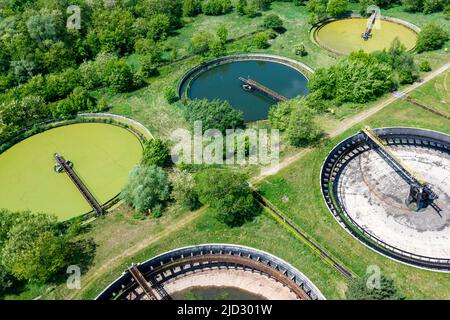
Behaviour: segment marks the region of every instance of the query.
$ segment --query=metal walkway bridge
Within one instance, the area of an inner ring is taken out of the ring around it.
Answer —
[[[239,77],[239,80],[245,85],[246,85],[255,90],[257,90],[265,94],[271,98],[278,102],[283,102],[289,99],[287,99],[287,98],[270,89],[255,81],[250,79],[246,79],[242,77]]]
[[[370,19],[369,17],[370,21],[366,29],[362,34],[361,36],[366,42],[372,35],[372,31],[376,21],[378,15],[376,11],[373,11],[371,16]]]
[[[58,164],[69,177],[95,212],[97,216],[103,213],[103,209],[99,203],[91,193],[66,160],[62,156],[55,152],[54,157]]]
[[[371,127],[364,127],[362,131],[370,142],[375,146],[378,152],[389,165],[405,179],[410,186],[410,191],[407,202],[407,205],[416,204],[416,211],[417,211],[430,205],[438,212],[443,211],[432,201],[438,199],[438,195],[432,190],[430,185],[407,165],[403,160],[396,156],[392,149],[369,128]]]

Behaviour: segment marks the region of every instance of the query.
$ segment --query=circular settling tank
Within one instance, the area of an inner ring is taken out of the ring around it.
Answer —
[[[433,203],[417,211],[406,203],[410,192],[410,183],[401,170],[380,151],[379,147],[374,147],[362,132],[345,140],[332,151],[325,161],[322,172],[322,191],[328,207],[338,220],[354,235],[372,248],[398,260],[422,267],[450,271],[450,136],[438,132],[409,128],[384,128],[375,130],[392,154],[403,163],[402,166],[426,183],[438,197]]]
[[[394,21],[379,19],[372,30],[372,35],[368,40],[364,40],[361,35],[366,30],[368,22],[367,18],[358,17],[346,18],[348,19],[333,20],[322,25],[314,30],[314,38],[319,45],[329,50],[338,54],[346,55],[356,51],[362,50],[368,53],[389,48],[395,38],[398,38],[408,51],[415,49],[417,38],[417,32],[411,27],[398,21]]]
[[[142,153],[142,147],[139,139],[131,132],[123,128],[108,124],[100,123],[78,123],[64,126],[48,130],[30,137],[18,143],[0,155],[0,208],[6,208],[13,211],[30,210],[34,212],[40,212],[57,215],[60,220],[66,220],[90,212],[91,208],[80,192],[65,173],[57,173],[54,169],[55,162],[54,153],[57,153],[73,163],[74,170],[100,204],[104,204],[119,194],[127,179],[129,171],[140,161]]]
[[[232,244],[205,244],[177,249],[162,254],[141,263],[132,265],[97,296],[97,300],[185,300],[201,300],[205,299],[234,300],[248,299],[257,300],[323,300],[324,296],[307,277],[286,262],[266,252],[251,248]]]
[[[307,86],[308,80],[306,76],[294,67],[279,62],[258,60],[232,61],[230,60],[205,69],[201,71],[184,83],[181,91],[186,93],[188,98],[193,99],[205,99],[212,100],[216,99],[228,101],[234,108],[243,112],[244,121],[253,121],[267,119],[269,109],[277,101],[258,90],[244,90],[243,83],[239,78],[250,79],[255,81],[269,89],[288,99],[308,94],[308,90]]]

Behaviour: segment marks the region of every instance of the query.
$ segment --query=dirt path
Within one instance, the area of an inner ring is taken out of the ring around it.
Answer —
[[[369,109],[341,122],[339,128],[328,133],[328,138],[333,138],[341,134],[357,124],[367,119],[395,101],[402,98],[407,94],[445,72],[450,68],[450,63],[448,63],[431,73],[419,82],[417,82],[401,91],[395,92],[388,98],[377,105]],[[265,171],[249,180],[253,184],[260,182],[268,176],[274,174],[298,160],[314,149],[309,148],[302,150],[296,154],[285,159],[277,165],[264,170]]]
[[[124,259],[134,255],[148,246],[173,233],[183,228],[188,225],[203,214],[206,210],[206,206],[183,217],[174,223],[169,225],[155,237],[146,239],[122,252],[108,261],[104,261],[101,266],[93,269],[84,276],[81,280],[82,290],[74,290],[66,296],[66,299],[71,299],[81,298],[82,294],[91,287],[94,282],[104,275],[104,273],[117,267],[122,264]]]

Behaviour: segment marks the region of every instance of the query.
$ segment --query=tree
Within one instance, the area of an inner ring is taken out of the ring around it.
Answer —
[[[104,79],[106,83],[113,91],[118,92],[126,92],[131,91],[134,87],[133,82],[133,72],[131,67],[127,63],[123,58],[112,63],[107,65],[106,69],[104,71],[105,79]]]
[[[218,39],[216,39],[210,44],[209,51],[211,55],[215,57],[219,57],[225,55],[226,53],[226,48],[224,43]]]
[[[244,8],[244,12],[247,17],[253,18],[257,16],[259,7],[258,6],[257,2],[254,0],[249,0]]]
[[[264,49],[268,47],[269,46],[268,39],[269,41],[267,34],[264,32],[258,32],[254,37],[253,41],[256,48],[260,49]]]
[[[61,117],[66,118],[77,114],[82,111],[95,112],[97,103],[96,104],[96,99],[91,96],[88,91],[81,87],[77,87],[65,100],[58,102],[54,111],[54,117]]]
[[[249,186],[245,175],[228,170],[211,168],[200,172],[195,176],[196,188],[201,203],[209,205],[214,210],[219,221],[231,227],[239,226],[253,218],[258,213],[259,208],[253,197],[251,188]]]
[[[167,167],[171,165],[171,157],[170,150],[166,142],[158,138],[154,139],[150,139],[145,142],[142,161],[142,165],[149,166],[154,165],[160,167]]]
[[[221,15],[227,13],[231,10],[231,1],[229,0],[204,0],[202,4],[202,12],[206,15]]]
[[[325,0],[309,0],[307,4],[307,9],[309,13],[310,11],[310,23],[315,23],[326,18],[327,12],[327,1]]]
[[[239,15],[244,16],[242,15],[246,15],[245,9],[247,5],[247,0],[238,0],[237,4],[236,5],[236,10],[238,14]]]
[[[282,131],[286,130],[289,124],[289,119],[293,109],[295,107],[295,103],[292,99],[287,101],[274,105],[269,109],[268,119],[273,128],[278,129]]]
[[[21,128],[29,127],[36,123],[49,118],[51,114],[50,110],[41,97],[35,96],[28,96],[20,100],[14,100],[8,103],[3,104],[0,108],[0,121],[6,125],[10,126],[14,126]]]
[[[270,4],[274,1],[272,0],[252,0],[256,5],[257,9],[258,9],[262,11],[268,10],[270,8]]]
[[[15,80],[18,84],[28,81],[30,79],[37,73],[38,69],[33,61],[26,60],[24,59],[23,59],[15,61],[11,61],[11,65],[13,72]]]
[[[397,77],[396,81],[401,84],[410,84],[419,79],[418,68],[414,61],[413,56],[407,52],[405,46],[400,42],[398,38],[395,38],[388,50],[384,50],[381,52],[376,52],[372,54],[377,58],[379,62],[387,64],[391,66],[394,72],[392,73]]]
[[[128,11],[121,8],[116,8],[112,10],[98,9],[94,11],[92,19],[92,25],[87,36],[86,41],[93,53],[96,54],[101,51],[122,54],[130,52],[133,47],[134,35],[134,28],[133,30],[134,19],[133,15]]]
[[[227,42],[228,34],[228,30],[224,24],[221,24],[218,28],[216,32],[216,35],[219,40],[222,44],[225,44]]]
[[[401,0],[402,5],[403,4],[407,11],[414,12],[419,12],[423,10],[423,0]]]
[[[310,145],[318,142],[322,138],[324,134],[320,127],[316,124],[314,120],[315,111],[306,106],[304,99],[300,99],[299,102],[292,111],[289,119],[289,123],[286,130],[286,137],[289,143],[294,146],[298,147]]]
[[[427,14],[440,11],[443,10],[444,6],[445,0],[424,0],[423,3],[423,12]]]
[[[136,167],[130,172],[127,184],[126,184],[121,193],[121,198],[129,205],[135,209],[138,213],[144,213],[150,210],[154,216],[159,216],[163,205],[169,198],[170,194],[169,189],[169,185],[166,173],[161,168],[154,165],[148,166],[141,165]]]
[[[170,21],[169,17],[165,14],[157,14],[153,16],[152,16],[148,22],[149,26],[148,27],[147,37],[151,38],[152,40],[157,41],[163,39],[165,39],[170,29]]]
[[[417,45],[417,51],[420,53],[426,51],[430,51],[442,48],[445,43],[449,38],[448,32],[440,26],[434,23],[430,23],[424,27],[418,36]]]
[[[347,299],[352,300],[403,300],[404,298],[403,294],[395,287],[394,282],[381,273],[379,281],[379,288],[372,288],[367,284],[370,284],[369,275],[361,278],[353,278],[350,283],[348,288],[346,294]]]
[[[1,254],[1,260],[6,269],[10,271],[17,279],[22,280],[47,281],[66,268],[70,263],[70,247],[68,242],[68,238],[63,236],[60,231],[55,217],[42,214],[20,213],[10,213],[16,215],[16,219],[8,232],[8,238],[5,242]]]
[[[202,32],[194,34],[191,40],[191,46],[190,48],[192,53],[202,55],[206,55],[209,51],[211,45],[214,39],[212,35],[208,32]]]
[[[39,15],[30,16],[26,22],[27,29],[31,39],[35,40],[41,47],[46,40],[57,41],[58,36],[60,35],[63,29],[63,23],[62,14],[58,11],[51,11],[44,9],[39,12]]]
[[[138,2],[135,8],[135,12],[140,12],[145,18],[151,17],[157,14],[165,14],[169,19],[171,28],[177,28],[182,25],[181,20],[182,15],[183,11],[183,4],[182,0],[163,0],[165,1],[157,0],[143,0]]]
[[[349,4],[348,0],[329,0],[327,6],[327,11],[330,16],[338,16],[344,14],[347,10]]]
[[[185,118],[193,129],[195,121],[202,121],[202,125],[203,131],[210,129],[215,129],[225,133],[227,129],[231,129],[244,128],[243,113],[234,109],[233,109],[228,102],[217,100],[209,101],[205,99],[201,100],[195,99],[197,100],[191,100],[186,104],[185,113]]]
[[[328,68],[318,68],[308,83],[312,95],[315,99],[332,100],[337,104],[345,102],[365,103],[370,101],[381,95],[394,89],[396,86],[393,69],[389,64],[380,62],[374,54],[368,54],[361,51],[350,54],[350,56],[343,58],[336,64]]]
[[[198,14],[201,10],[201,5],[200,1],[196,0],[183,0],[183,4],[182,8],[183,16],[188,17],[192,17]]]
[[[201,204],[198,198],[197,190],[196,192],[195,187],[195,181],[193,177],[189,172],[185,171],[181,171],[177,170],[171,177],[171,182],[172,188],[171,197],[181,206],[190,210],[194,210],[200,207]]]
[[[264,16],[263,23],[263,27],[265,27],[266,29],[281,30],[279,29],[283,28],[283,22],[279,16],[275,14],[271,14]]]

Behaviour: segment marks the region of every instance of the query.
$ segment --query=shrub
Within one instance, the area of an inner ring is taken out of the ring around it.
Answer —
[[[348,288],[346,294],[347,299],[352,300],[403,300],[404,298],[403,294],[395,287],[393,280],[389,279],[384,274],[380,274],[380,280],[379,287],[372,288],[368,285],[369,281],[369,275],[361,278],[356,278],[352,279]]]
[[[244,14],[248,17],[253,18],[257,16],[258,14],[258,10],[259,8],[257,2],[254,0],[249,0],[246,4],[244,8]]]
[[[140,59],[141,66],[139,71],[141,75],[145,78],[149,78],[153,76],[158,75],[158,71],[157,66],[154,62],[154,59],[150,56],[145,56]]]
[[[275,14],[268,14],[270,15],[266,15],[263,20],[263,27],[267,29],[280,30],[283,26],[283,22],[279,16]]]
[[[430,24],[426,25],[419,34],[417,42],[417,51],[420,53],[425,51],[429,51],[438,49],[443,47],[449,36],[447,31],[440,26],[431,22]]]
[[[269,46],[268,39],[269,41],[267,34],[264,32],[258,32],[254,37],[253,41],[256,48],[260,49],[264,49],[268,47]]]
[[[419,64],[419,67],[420,71],[424,72],[428,72],[432,70],[431,66],[429,62],[430,61],[425,60],[423,61]]]
[[[294,48],[294,52],[295,54],[300,56],[303,57],[309,54],[308,53],[305,48],[304,44],[301,44],[299,45]]]
[[[164,90],[164,96],[166,100],[169,104],[171,104],[175,102],[179,99],[175,89],[172,87],[166,87]]]

